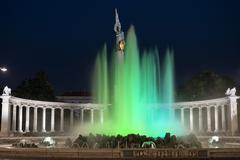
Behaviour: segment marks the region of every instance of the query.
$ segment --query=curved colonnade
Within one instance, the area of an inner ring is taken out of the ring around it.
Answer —
[[[78,122],[83,123],[90,123],[89,125],[96,123],[104,123],[104,107],[99,104],[87,103],[74,103],[52,102],[38,101],[19,98],[4,94],[1,96],[2,100],[1,135],[8,135],[13,132],[25,133],[28,132],[67,132],[74,128],[74,124]],[[239,97],[234,95],[223,98],[202,101],[184,102],[175,103],[173,104],[176,120],[180,121],[182,125],[186,127],[190,132],[194,132],[199,134],[214,133],[223,133],[226,135],[236,135],[238,132],[237,100]],[[68,113],[68,122],[65,121],[66,113]],[[56,113],[58,113],[60,118],[56,120]],[[88,121],[85,116],[86,112],[88,112]],[[56,127],[57,122],[59,127]]]

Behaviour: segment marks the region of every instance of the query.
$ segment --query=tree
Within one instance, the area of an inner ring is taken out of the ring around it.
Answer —
[[[55,97],[53,88],[48,79],[48,77],[46,73],[41,71],[41,72],[36,73],[36,74],[34,77],[27,80],[25,80],[14,90],[13,95],[17,97],[29,99],[36,100],[51,101],[55,101],[56,98]]]
[[[201,100],[217,98],[226,96],[224,94],[227,89],[227,88],[231,88],[234,87],[235,83],[231,78],[221,75],[211,71],[206,71],[198,73],[194,76],[180,89],[179,90],[177,94],[177,100],[184,101],[188,101]]]

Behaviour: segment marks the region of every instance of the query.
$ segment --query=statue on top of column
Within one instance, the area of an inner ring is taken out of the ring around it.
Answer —
[[[225,93],[225,95],[230,96],[236,96],[236,88],[235,87],[231,89],[229,87]]]
[[[115,21],[114,30],[116,34],[116,45],[117,53],[122,54],[124,53],[125,43],[124,33],[121,29],[121,25],[118,14],[117,9],[115,9]]]
[[[10,88],[7,86],[5,86],[3,90],[3,95],[7,95],[7,96],[11,95],[11,88]]]

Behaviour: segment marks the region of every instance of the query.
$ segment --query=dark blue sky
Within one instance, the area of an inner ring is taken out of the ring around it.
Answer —
[[[176,82],[183,82],[194,74],[202,70],[210,69],[230,76],[240,82],[240,1],[222,0],[170,0],[166,1],[158,0],[141,1],[137,0],[100,1],[60,0],[43,0],[39,1],[35,0],[30,1],[18,0],[14,1],[8,0],[0,2],[0,65],[4,65],[9,68],[9,72],[5,74],[0,74],[1,85],[8,85],[13,88],[17,86],[22,80],[33,75],[40,70],[46,71],[58,94],[66,90],[88,90],[89,80],[94,59],[98,50],[107,42],[110,51],[115,39],[115,35],[113,30],[114,20],[114,7],[118,8],[119,14],[123,29],[126,32],[131,23],[135,26],[139,43],[141,49],[155,46],[159,46],[161,57],[162,57],[167,46],[173,47],[175,54]]]

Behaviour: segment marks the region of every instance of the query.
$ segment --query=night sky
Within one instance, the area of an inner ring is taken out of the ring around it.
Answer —
[[[182,83],[198,72],[204,70],[213,70],[219,73],[227,75],[240,82],[240,1],[222,0],[155,0],[141,1],[137,0],[99,1],[87,0],[89,1],[71,0],[34,0],[30,1],[18,0],[13,1],[12,0],[0,1],[0,65],[8,66],[9,72],[0,75],[0,86],[7,85],[14,89],[20,82],[26,78],[34,75],[37,71],[42,70],[46,71],[49,76],[50,81],[56,90],[56,94],[60,94],[66,91],[88,91],[92,67],[98,50],[102,47],[105,42],[108,44],[108,50],[111,51],[115,40],[115,34],[113,28],[115,19],[114,14],[114,8],[118,8],[119,16],[125,34],[132,23],[135,27],[140,48],[141,49],[158,46],[160,53],[160,57],[163,57],[166,47],[173,47],[175,54],[176,83]]]

